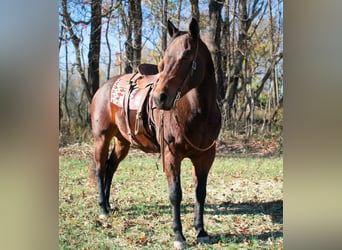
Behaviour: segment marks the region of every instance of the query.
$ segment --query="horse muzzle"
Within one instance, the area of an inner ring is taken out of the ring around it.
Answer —
[[[155,105],[158,109],[165,110],[170,110],[173,106],[174,101],[175,97],[173,96],[168,95],[166,92],[160,92],[162,93],[154,94],[153,97]]]

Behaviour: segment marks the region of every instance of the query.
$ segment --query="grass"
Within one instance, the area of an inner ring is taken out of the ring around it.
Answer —
[[[172,222],[171,211],[169,203],[166,179],[159,160],[157,156],[133,152],[122,162],[113,179],[111,202],[115,208],[108,219],[99,219],[99,209],[97,203],[97,190],[88,182],[89,168],[92,164],[90,150],[81,149],[71,148],[64,148],[60,155],[59,218],[59,249],[168,249],[173,248],[173,233],[171,227]],[[283,249],[283,231],[282,208],[283,186],[282,158],[278,156],[265,158],[247,157],[217,157],[214,163],[208,179],[205,219],[205,226],[211,237],[209,244],[195,244],[195,231],[192,225],[193,217],[194,186],[191,174],[191,165],[189,160],[184,160],[182,166],[182,188],[183,192],[182,213],[183,231],[190,249]],[[155,167],[158,162],[159,168]]]

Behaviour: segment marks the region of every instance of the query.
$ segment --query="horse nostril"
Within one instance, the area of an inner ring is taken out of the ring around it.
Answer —
[[[154,101],[158,109],[165,109],[167,105],[168,96],[165,92],[161,92],[160,94],[154,96]]]
[[[165,103],[167,99],[167,95],[163,92],[159,95],[159,102],[163,104]]]

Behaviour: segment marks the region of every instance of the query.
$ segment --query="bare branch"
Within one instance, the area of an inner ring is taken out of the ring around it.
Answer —
[[[92,97],[88,86],[88,82],[85,76],[85,74],[83,70],[82,70],[80,54],[80,50],[79,43],[80,45],[80,40],[74,32],[72,27],[71,20],[70,16],[67,10],[67,2],[68,1],[64,0],[62,1],[63,11],[64,17],[62,22],[65,28],[69,31],[70,37],[75,48],[76,54],[76,63],[77,67],[76,67],[81,76],[82,83],[85,89],[89,102],[91,101]]]
[[[271,65],[270,65],[261,81],[259,86],[255,92],[255,98],[257,99],[261,93],[263,89],[266,82],[271,75],[272,71],[277,63],[283,58],[283,53],[281,52],[273,58]]]

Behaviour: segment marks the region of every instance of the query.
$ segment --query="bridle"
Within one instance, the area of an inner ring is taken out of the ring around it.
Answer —
[[[194,72],[197,68],[197,62],[196,62],[198,54],[199,41],[199,37],[197,40],[196,47],[195,55],[193,60],[191,64],[190,74],[187,75],[183,80],[183,81],[178,88],[177,91],[175,98],[173,101],[173,108],[175,108],[176,103],[181,97],[182,92],[186,81],[188,80],[189,76],[192,77]]]

